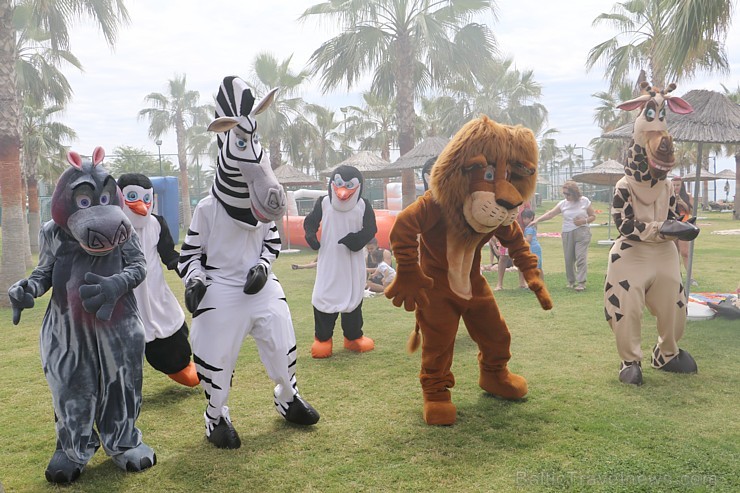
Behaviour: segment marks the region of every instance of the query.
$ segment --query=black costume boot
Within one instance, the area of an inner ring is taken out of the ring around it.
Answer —
[[[309,403],[302,399],[300,395],[296,394],[293,400],[288,406],[285,416],[286,420],[293,423],[303,425],[312,425],[318,422],[320,418],[319,414]]]
[[[214,444],[217,448],[238,449],[242,445],[238,434],[230,421],[222,416],[207,438],[210,443]]]
[[[639,361],[628,362],[622,361],[619,372],[619,380],[624,383],[631,384],[639,386],[643,384],[641,365]]]

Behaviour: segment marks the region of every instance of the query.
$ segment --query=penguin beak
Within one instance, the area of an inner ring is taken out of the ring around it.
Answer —
[[[136,201],[125,201],[126,205],[135,213],[142,216],[147,216],[148,212],[151,207],[151,203],[146,205],[141,199]]]
[[[345,201],[352,197],[357,190],[357,188],[351,190],[344,187],[334,187],[334,192],[336,197],[341,201]]]

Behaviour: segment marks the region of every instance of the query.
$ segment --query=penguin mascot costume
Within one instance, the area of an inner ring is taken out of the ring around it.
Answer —
[[[366,352],[374,349],[374,341],[363,335],[362,305],[367,279],[367,273],[363,249],[370,239],[374,237],[377,231],[375,215],[369,201],[362,197],[363,177],[356,167],[341,165],[334,170],[328,188],[328,195],[317,200],[314,208],[304,221],[305,239],[311,248],[318,251],[317,273],[312,297],[315,325],[315,339],[311,349],[312,358],[326,358],[332,356],[332,337],[337,316],[341,313],[341,323],[344,336],[344,348],[354,352]],[[317,233],[321,225],[321,243],[317,238]]]
[[[130,221],[139,237],[146,259],[147,277],[134,291],[140,314],[144,323],[146,339],[145,356],[150,365],[176,382],[189,387],[196,387],[199,383],[195,366],[191,359],[191,350],[188,338],[188,329],[184,312],[176,298],[165,281],[162,263],[170,270],[176,269],[180,257],[163,216],[152,214],[154,191],[151,180],[145,175],[137,173],[128,173],[120,176],[117,182],[123,194],[124,204],[123,211]]]

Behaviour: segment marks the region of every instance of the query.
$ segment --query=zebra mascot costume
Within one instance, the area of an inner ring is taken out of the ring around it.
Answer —
[[[241,442],[232,424],[227,404],[233,373],[243,339],[249,334],[255,339],[261,360],[270,378],[275,382],[274,403],[278,412],[288,421],[304,425],[314,425],[319,419],[319,413],[299,396],[295,374],[297,353],[295,336],[289,309],[283,289],[271,269],[272,262],[279,256],[281,241],[274,221],[282,218],[286,205],[285,195],[263,154],[256,131],[257,124],[254,117],[269,107],[274,98],[275,88],[257,104],[250,90],[242,79],[231,76],[223,80],[216,98],[216,118],[208,128],[216,133],[219,151],[215,181],[209,195],[200,201],[195,209],[181,252],[178,268],[186,286],[185,295],[186,308],[193,314],[191,341],[196,367],[208,402],[205,414],[206,438],[218,448],[239,449]]]

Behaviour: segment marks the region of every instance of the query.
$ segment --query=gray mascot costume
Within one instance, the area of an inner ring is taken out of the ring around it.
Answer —
[[[145,339],[143,326],[132,290],[146,277],[146,262],[138,240],[121,208],[121,197],[115,181],[100,164],[105,154],[100,146],[93,151],[92,162],[84,162],[76,152],[69,152],[68,159],[71,165],[60,177],[52,198],[52,219],[41,229],[39,263],[28,279],[20,280],[9,289],[14,325],[20,321],[21,311],[34,305],[34,300],[53,288],[51,298],[41,327],[40,346],[43,370],[53,397],[57,437],[56,449],[46,471],[46,480],[56,483],[68,483],[76,480],[100,444],[117,466],[126,471],[141,471],[156,464],[156,457],[152,449],[142,442],[141,433],[135,425],[141,406],[142,370]]]

